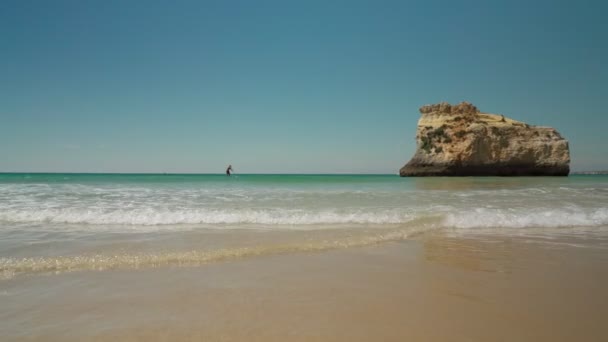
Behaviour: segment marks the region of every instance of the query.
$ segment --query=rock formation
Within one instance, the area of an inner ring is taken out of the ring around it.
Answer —
[[[482,113],[470,103],[464,102],[457,105],[445,103],[424,106],[420,108],[421,115],[417,129],[417,149],[413,157],[400,171],[400,176],[568,176],[570,162],[568,141],[563,138],[555,129],[548,127],[532,126],[522,122],[516,121],[501,115]]]

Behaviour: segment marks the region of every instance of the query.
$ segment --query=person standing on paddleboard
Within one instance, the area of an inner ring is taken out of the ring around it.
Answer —
[[[233,170],[231,165],[230,164],[226,170],[226,174],[227,176],[231,176],[231,173]]]

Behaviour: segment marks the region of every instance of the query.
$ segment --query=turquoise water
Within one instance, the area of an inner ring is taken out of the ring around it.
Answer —
[[[543,177],[523,178],[403,178],[393,175],[254,175],[130,174],[0,174],[0,269],[9,274],[32,272],[38,270],[118,267],[126,262],[161,264],[235,256],[348,247],[401,239],[429,232],[444,231],[461,234],[542,234],[549,237],[559,234],[584,234],[590,236],[602,236],[608,233],[608,176],[593,175],[547,178]],[[64,263],[72,266],[55,266]]]

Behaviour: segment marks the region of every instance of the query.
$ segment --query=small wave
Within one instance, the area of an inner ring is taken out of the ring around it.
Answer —
[[[293,253],[316,252],[357,247],[362,247],[386,242],[404,240],[418,232],[412,230],[396,230],[378,234],[346,238],[329,241],[325,240],[313,242],[270,245],[212,250],[200,250],[154,253],[129,253],[110,255],[103,254],[53,257],[21,258],[0,258],[0,278],[10,279],[18,275],[35,273],[50,274],[57,274],[78,271],[99,271],[117,269],[135,269],[168,266],[197,266],[212,263],[254,257]]]
[[[372,212],[360,210],[338,210],[312,211],[288,209],[269,209],[215,210],[211,209],[189,210],[164,210],[144,209],[107,211],[91,209],[87,210],[66,208],[64,209],[43,209],[34,211],[16,210],[8,210],[0,212],[0,221],[19,223],[57,223],[80,224],[115,225],[165,225],[188,224],[250,224],[283,225],[345,224],[397,224],[409,222],[419,217],[413,216],[408,212],[397,209],[389,209]]]
[[[431,224],[435,227],[468,228],[500,227],[509,228],[542,227],[574,227],[583,226],[590,227],[608,225],[608,208],[584,208],[574,207],[529,209],[525,208],[478,208],[473,210],[444,205],[436,205],[425,209],[417,208],[315,209],[199,209],[170,210],[162,209],[156,210],[152,208],[111,210],[98,209],[66,208],[30,210],[0,210],[0,222],[24,224],[48,223],[59,224],[145,226],[182,225],[228,225],[249,224],[270,226],[285,225],[331,225],[350,224],[360,225]]]
[[[578,208],[544,209],[532,210],[520,210],[498,209],[479,208],[474,210],[468,210],[457,213],[448,213],[443,222],[446,227],[457,228],[524,228],[545,227],[549,228],[558,227],[591,227],[608,225],[608,208],[590,209],[585,210]]]
[[[0,222],[15,224],[38,224],[43,223],[75,225],[156,226],[209,225],[262,225],[266,227],[283,226],[346,225],[422,225],[435,227],[460,228],[481,228],[584,227],[591,227],[608,225],[608,208],[587,208],[573,207],[551,208],[483,208],[469,209],[443,205],[436,205],[428,208],[376,208],[324,209],[281,209],[277,208],[245,209],[186,209],[174,210],[147,208],[127,208],[118,210],[73,208],[42,209],[34,210],[12,209],[0,211]]]

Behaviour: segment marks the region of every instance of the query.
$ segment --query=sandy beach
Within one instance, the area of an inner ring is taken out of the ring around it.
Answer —
[[[0,315],[0,342],[145,341],[378,342],[608,342],[608,117],[606,101],[608,78],[608,2],[508,1],[141,1],[8,0],[0,3]]]
[[[53,275],[34,275],[19,277],[0,283],[0,327],[4,340],[190,341],[199,340],[222,341],[368,341],[372,340],[395,341],[604,341],[608,333],[604,320],[608,315],[608,252],[608,240],[582,237],[486,236],[459,236],[443,232],[422,235],[410,240],[332,251],[275,255],[216,263],[195,267],[163,267],[138,270],[90,271]]]

